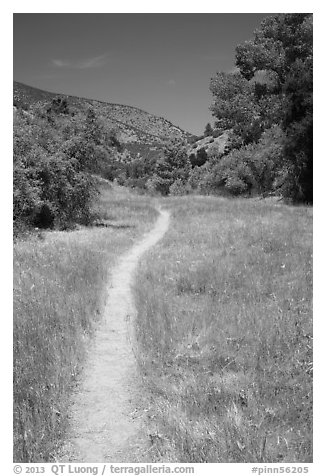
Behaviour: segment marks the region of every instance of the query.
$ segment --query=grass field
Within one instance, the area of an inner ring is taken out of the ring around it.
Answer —
[[[14,248],[14,462],[33,462],[52,461],[67,424],[67,403],[69,394],[84,358],[86,345],[96,324],[99,320],[106,296],[106,286],[110,270],[119,256],[139,237],[150,228],[157,214],[147,197],[133,196],[122,188],[103,186],[101,196],[94,210],[98,216],[98,221],[108,226],[87,228],[66,232],[43,232],[41,236],[35,236],[23,241],[16,242]]]
[[[137,324],[138,360],[147,391],[144,403],[148,419],[153,461],[178,462],[312,462],[312,208],[294,207],[267,200],[229,199],[206,197],[185,197],[164,200],[164,206],[171,209],[173,217],[169,232],[160,244],[148,256],[139,269],[135,289],[138,312]]]

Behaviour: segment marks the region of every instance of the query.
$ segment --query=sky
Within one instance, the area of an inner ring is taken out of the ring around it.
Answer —
[[[200,135],[208,122],[215,123],[208,108],[213,100],[209,88],[210,79],[219,71],[231,72],[234,67],[236,45],[253,37],[253,32],[268,13],[223,14],[219,13],[200,14],[182,13],[178,14],[78,13],[65,14],[15,13],[13,26],[14,80],[48,91],[139,107],[148,112],[165,118],[189,132]]]

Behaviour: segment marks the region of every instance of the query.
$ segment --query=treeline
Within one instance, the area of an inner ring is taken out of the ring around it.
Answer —
[[[242,171],[243,165],[253,178],[252,185],[259,176],[256,172],[256,161],[252,162],[251,157],[262,155],[261,159],[265,164],[269,179],[263,176],[263,188],[280,193],[285,197],[298,201],[313,202],[313,185],[312,180],[313,160],[313,35],[312,14],[280,14],[265,18],[254,34],[254,39],[236,47],[236,64],[238,72],[231,74],[219,73],[212,79],[210,88],[214,99],[211,109],[218,127],[232,129],[238,139],[237,152],[230,152],[230,164],[240,188],[244,188],[245,179]],[[268,155],[262,150],[262,145],[266,140],[270,142]],[[238,174],[234,163],[242,163]],[[274,148],[268,138],[275,139]],[[274,136],[278,127],[277,137]]]
[[[147,189],[165,194],[183,194],[195,191],[200,193],[261,194],[276,194],[291,200],[309,203],[313,201],[313,33],[312,14],[280,14],[265,18],[254,34],[254,39],[236,47],[236,71],[231,73],[219,73],[211,80],[210,87],[213,98],[211,110],[216,121],[213,129],[209,123],[200,139],[211,136],[212,140],[227,131],[228,143],[223,152],[208,154],[203,147],[193,154],[188,143],[168,143],[161,159],[155,163],[145,185]],[[195,142],[196,138],[191,138],[190,143]]]

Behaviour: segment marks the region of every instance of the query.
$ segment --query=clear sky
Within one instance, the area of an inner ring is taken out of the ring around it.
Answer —
[[[209,110],[212,98],[209,88],[210,79],[218,71],[229,71],[234,68],[235,46],[253,36],[253,32],[267,13],[224,14],[220,13],[200,14],[81,14],[44,14],[14,14],[14,79],[45,90],[139,107],[151,113],[162,116],[188,131],[197,134],[202,133],[207,122],[214,122]]]

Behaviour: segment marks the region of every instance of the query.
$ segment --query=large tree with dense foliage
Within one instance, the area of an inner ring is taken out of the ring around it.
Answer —
[[[283,160],[276,165],[280,168],[277,184],[283,195],[297,201],[312,202],[312,143],[313,121],[312,107],[313,71],[312,14],[279,14],[265,18],[258,29],[254,33],[254,38],[236,47],[236,61],[237,71],[233,73],[218,73],[211,81],[210,87],[214,100],[211,110],[217,120],[216,126],[231,129],[239,139],[236,143],[236,147],[258,142],[263,132],[276,125],[280,126],[284,132],[283,145]]]
[[[277,101],[281,99],[283,106],[283,113],[280,123],[285,132],[283,173],[284,177],[282,188],[284,194],[292,199],[312,202],[313,196],[312,176],[313,164],[313,101],[312,97],[313,87],[313,37],[312,14],[283,14],[271,16],[263,20],[259,29],[255,31],[254,39],[246,42],[236,48],[236,62],[242,76],[250,81],[260,72],[264,71],[269,81],[272,100]]]
[[[249,40],[236,47],[236,64],[239,69],[241,74],[245,79],[250,80],[254,77],[257,72],[265,71],[266,73],[273,82],[275,87],[278,92],[282,92],[283,88],[286,83],[293,64],[298,60],[305,61],[312,58],[312,15],[301,13],[299,14],[280,14],[267,17],[263,20],[259,28],[254,31],[254,40]]]
[[[257,137],[257,127],[259,129],[258,121],[260,117],[260,110],[259,105],[255,99],[255,90],[254,86],[237,72],[233,73],[228,73],[220,72],[211,80],[210,89],[214,97],[214,101],[211,107],[212,114],[216,119],[216,127],[224,129],[233,129],[234,132],[241,137],[243,143],[248,143],[259,138],[259,132]]]

